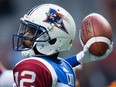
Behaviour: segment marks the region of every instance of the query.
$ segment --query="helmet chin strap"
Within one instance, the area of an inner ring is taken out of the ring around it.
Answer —
[[[31,50],[23,51],[21,53],[24,58],[27,58],[32,56],[36,54],[34,53],[33,49],[29,49]]]
[[[35,46],[31,49],[26,51],[22,51],[21,53],[23,57],[24,58],[28,58],[34,56],[43,56],[45,55],[37,51],[36,46]],[[25,47],[25,49],[26,49],[26,48]]]

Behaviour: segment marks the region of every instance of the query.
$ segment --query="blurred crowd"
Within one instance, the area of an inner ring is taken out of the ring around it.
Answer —
[[[61,6],[67,10],[73,17],[75,20],[77,26],[77,30],[75,40],[73,44],[73,46],[70,51],[64,52],[60,55],[60,56],[64,58],[72,55],[77,53],[82,50],[82,48],[79,41],[79,37],[78,32],[80,28],[81,30],[81,22],[85,16],[89,14],[90,13],[94,12],[98,13],[102,15],[108,20],[112,27],[113,33],[114,50],[113,51],[107,59],[95,62],[93,62],[85,64],[78,66],[75,70],[77,77],[77,87],[116,87],[116,44],[115,46],[116,41],[115,36],[116,38],[116,0],[48,0],[50,1],[44,0],[0,0],[0,62],[7,68],[5,69],[11,70],[18,61],[22,59],[20,52],[17,52],[13,51],[12,46],[12,35],[18,30],[20,19],[24,14],[28,12],[28,10],[34,6],[40,4],[49,3],[53,3]]]

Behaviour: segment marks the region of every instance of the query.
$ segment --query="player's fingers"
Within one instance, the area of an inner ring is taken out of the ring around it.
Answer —
[[[114,45],[113,41],[112,44],[111,44],[109,49],[112,51],[113,49],[113,43]]]
[[[83,48],[84,46],[84,45],[81,38],[81,30],[79,30],[79,39],[82,46]]]
[[[83,49],[84,52],[86,52],[90,49],[89,48],[86,44]]]

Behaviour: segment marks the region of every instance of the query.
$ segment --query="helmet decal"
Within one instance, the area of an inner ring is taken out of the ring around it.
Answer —
[[[49,12],[47,14],[46,12],[47,18],[42,22],[48,22],[46,23],[54,24],[54,26],[55,26],[67,33],[68,33],[68,32],[65,27],[63,22],[63,18],[64,20],[68,19],[63,15],[60,13],[59,13],[54,9],[50,8]]]

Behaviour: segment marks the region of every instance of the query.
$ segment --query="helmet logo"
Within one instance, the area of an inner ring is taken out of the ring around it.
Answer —
[[[63,15],[60,13],[59,13],[54,9],[50,8],[49,12],[47,14],[46,12],[47,18],[43,21],[51,24],[55,24],[53,25],[55,26],[67,33],[68,33],[68,32],[65,27],[63,22],[63,18],[64,20],[68,19]]]

